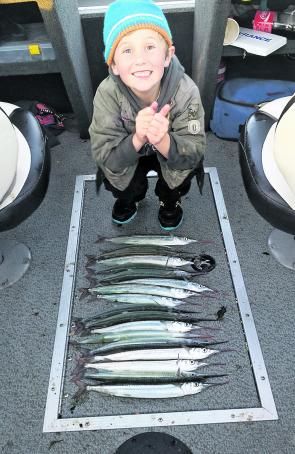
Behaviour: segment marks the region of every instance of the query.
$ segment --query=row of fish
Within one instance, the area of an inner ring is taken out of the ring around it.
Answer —
[[[88,256],[87,269],[91,287],[87,289],[82,289],[82,296],[90,294],[108,301],[126,304],[83,319],[75,319],[72,325],[72,344],[81,350],[77,366],[73,373],[73,381],[84,391],[97,391],[101,393],[125,397],[148,398],[169,398],[198,393],[207,387],[224,383],[208,381],[213,377],[224,377],[226,374],[214,374],[198,372],[200,368],[223,365],[219,363],[211,363],[203,360],[213,355],[231,349],[216,349],[216,345],[224,343],[213,338],[220,328],[213,326],[204,326],[199,323],[219,320],[226,310],[222,308],[216,316],[203,316],[198,312],[176,308],[187,302],[195,307],[199,305],[191,298],[203,296],[216,296],[217,291],[193,281],[196,276],[204,274],[215,267],[215,261],[211,256],[203,255],[197,257],[192,253],[173,251],[170,246],[184,245],[198,242],[191,239],[169,236],[134,235],[111,238],[99,237],[97,242],[108,241],[125,247],[105,252],[98,256]],[[192,266],[194,272],[182,267]],[[90,265],[101,268],[89,268]]]

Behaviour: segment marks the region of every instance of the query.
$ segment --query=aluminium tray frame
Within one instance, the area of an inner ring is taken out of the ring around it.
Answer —
[[[261,407],[249,408],[237,408],[200,411],[195,411],[116,415],[106,416],[62,418],[60,412],[62,397],[68,334],[71,317],[75,279],[84,197],[85,181],[95,181],[95,175],[80,175],[76,177],[76,181],[66,257],[54,347],[44,420],[43,432],[54,432],[147,427],[235,422],[274,420],[278,419],[276,408],[252,314],[235,246],[216,167],[209,167],[204,170],[209,176],[217,212],[238,304],[241,319],[249,351],[253,372]],[[149,176],[155,176],[154,172],[150,172]]]

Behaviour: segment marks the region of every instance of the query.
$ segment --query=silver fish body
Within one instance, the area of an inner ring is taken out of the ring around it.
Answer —
[[[95,328],[91,329],[91,333],[121,332],[128,330],[132,331],[137,330],[148,330],[161,331],[176,332],[183,333],[188,332],[194,329],[204,329],[198,325],[186,322],[172,321],[150,320],[143,320],[141,321],[124,323],[104,328]]]
[[[94,391],[113,396],[132,398],[160,399],[165,398],[174,398],[197,394],[209,387],[213,384],[198,382],[187,382],[189,383],[161,384],[156,384],[144,385],[140,384],[118,385],[87,385],[86,388],[89,391]]]
[[[81,337],[76,340],[76,343],[81,344],[100,344],[124,341],[130,341],[135,340],[142,341],[144,346],[144,340],[152,339],[156,342],[158,340],[165,340],[169,341],[169,339],[186,338],[190,339],[213,337],[211,336],[203,336],[193,333],[182,333],[162,331],[154,331],[141,330],[137,331],[132,331],[114,332],[102,334],[94,334],[89,336]]]
[[[208,363],[203,362],[199,362],[192,360],[180,360],[169,360],[159,361],[155,360],[147,361],[134,361],[112,362],[103,362],[95,363],[91,362],[83,364],[85,369],[91,369],[115,371],[121,371],[139,373],[161,372],[165,373],[168,372],[181,373],[187,371],[193,371],[200,368],[208,365]]]
[[[129,256],[117,257],[98,260],[97,259],[97,263],[110,267],[114,267],[119,266],[123,267],[134,266],[147,266],[170,267],[175,268],[188,265],[193,265],[195,261],[186,259],[179,257],[174,256],[156,255],[131,255]]]
[[[183,269],[175,268],[168,269],[164,268],[127,268],[129,269],[124,269],[107,274],[102,274],[99,281],[101,284],[112,283],[130,279],[137,279],[154,277],[159,278],[175,278],[179,279],[190,278],[201,273],[195,273],[184,270]],[[94,273],[99,275],[99,272]]]
[[[104,319],[121,314],[125,314],[136,311],[139,312],[147,312],[152,309],[154,312],[155,308],[153,306],[149,307],[148,305],[144,306],[142,304],[138,304],[131,307],[130,305],[121,306],[120,308],[114,308],[102,311],[96,314],[82,319],[83,323],[91,322],[97,319]],[[160,307],[156,309],[159,312],[181,314],[188,314],[192,315],[191,311],[181,310],[180,309],[172,311],[171,309],[164,307]]]
[[[196,324],[202,321],[213,321],[217,319],[209,318],[197,318],[197,312],[191,313],[179,313],[172,311],[170,312],[158,311],[158,307],[154,307],[152,310],[151,308],[147,311],[136,311],[124,312],[121,314],[117,314],[103,319],[97,318],[99,319],[94,318],[85,322],[80,320],[76,321],[85,328],[89,329],[94,328],[103,328],[125,323],[141,321],[157,320],[160,321],[178,321],[192,323]],[[183,302],[183,299],[178,301]],[[134,306],[130,304],[131,308]]]
[[[136,339],[126,340],[100,345],[91,350],[87,351],[87,357],[93,357],[98,355],[102,355],[111,353],[112,354],[116,352],[124,352],[129,351],[133,349],[145,349],[152,348],[150,349],[175,348],[201,348],[208,347],[212,345],[221,342],[214,342],[207,340],[202,339],[186,338],[157,339],[153,338],[146,338],[142,339]]]
[[[179,288],[168,287],[152,285],[138,284],[128,283],[130,284],[118,284],[96,287],[89,289],[90,293],[98,295],[117,294],[138,294],[162,296],[174,298],[187,298],[191,296],[194,296],[194,292],[185,289]]]
[[[133,294],[120,294],[100,295],[97,297],[105,299],[109,301],[120,303],[124,303],[133,305],[142,304],[157,306],[164,306],[168,308],[174,308],[180,305],[185,304],[185,299],[180,300],[180,299],[162,296],[155,295],[141,294]],[[190,301],[190,303],[197,305],[197,304]]]
[[[97,355],[92,357],[87,357],[88,362],[91,358],[91,362],[110,361],[128,361],[132,360],[135,361],[140,360],[138,361],[144,360],[148,361],[156,358],[159,360],[200,360],[205,359],[215,354],[219,353],[219,350],[211,349],[204,347],[194,347],[190,348],[182,347],[176,348],[153,348],[147,349],[129,350],[115,353],[111,353],[103,355]]]
[[[207,292],[212,292],[213,290],[203,285],[193,282],[185,280],[181,280],[165,278],[140,278],[134,279],[124,281],[124,284],[132,283],[137,284],[135,283],[147,285],[164,286],[168,287],[175,288],[183,289],[198,293]]]
[[[140,246],[128,246],[113,250],[104,252],[97,256],[96,255],[96,260],[116,257],[134,255],[175,255],[175,250],[171,249],[171,247],[159,246],[150,246],[142,245]],[[194,254],[188,252],[182,251],[177,251],[178,256],[183,255],[189,256]]]
[[[142,245],[165,246],[172,246],[185,245],[198,242],[198,240],[175,236],[173,235],[135,235],[131,236],[121,236],[109,238],[98,237],[98,242],[102,241],[106,241],[111,242],[115,244],[136,245]]]

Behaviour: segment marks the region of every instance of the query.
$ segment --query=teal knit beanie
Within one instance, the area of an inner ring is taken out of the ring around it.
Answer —
[[[172,44],[172,35],[167,21],[160,7],[159,7],[151,0],[115,0],[107,9],[104,20],[103,38],[105,47],[104,57],[108,65],[111,64],[117,46],[122,37],[135,30],[142,29],[152,29],[160,33],[167,43],[169,48]]]

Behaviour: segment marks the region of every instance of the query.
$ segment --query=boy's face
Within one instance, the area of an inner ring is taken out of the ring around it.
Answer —
[[[149,98],[157,97],[162,77],[164,72],[164,68],[168,66],[174,53],[174,47],[172,46],[168,49],[165,41],[160,34],[150,29],[141,29],[130,33],[123,37],[116,49],[113,61],[111,65],[114,74],[120,76],[121,80],[142,100],[149,100]]]

